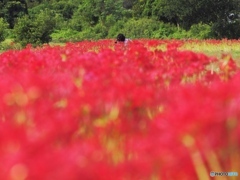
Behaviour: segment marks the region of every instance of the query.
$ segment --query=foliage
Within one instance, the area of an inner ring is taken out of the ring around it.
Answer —
[[[107,16],[112,15],[115,20],[115,22],[118,20],[123,18],[124,14],[127,14],[125,9],[123,7],[123,1],[121,0],[104,0],[106,1],[98,0],[83,0],[79,6],[76,12],[74,13],[75,17],[79,18],[85,25],[83,26],[88,27],[92,27],[98,24],[99,23],[105,23]]]
[[[100,24],[95,25],[97,26],[87,28],[81,31],[78,31],[74,29],[67,29],[57,30],[53,33],[51,34],[51,38],[52,36],[54,42],[74,42],[81,41],[86,39],[91,40],[104,39],[107,35],[108,31],[107,31],[106,27]]]
[[[0,8],[1,6],[0,13],[0,17],[4,18],[4,20],[8,23],[10,28],[12,29],[13,28],[15,24],[16,18],[21,17],[23,15],[28,13],[27,5],[25,0],[3,0],[1,1],[0,2]]]
[[[75,42],[80,40],[79,35],[79,31],[74,30],[70,29],[63,29],[61,30],[57,30],[55,31],[51,34],[52,42]]]
[[[229,13],[235,9],[236,10],[239,8],[240,4],[237,4],[235,0],[231,0],[227,1],[223,0],[214,1],[210,0],[200,0],[202,1],[196,0],[187,1],[183,0],[157,0],[153,2],[153,16],[157,16],[158,18],[168,22],[178,24],[182,27],[186,29],[189,29],[193,24],[197,24],[201,22],[205,24],[216,22],[216,20],[225,18],[227,15]]]
[[[22,16],[27,14],[32,18],[36,18],[44,9],[50,11],[55,19],[55,24],[52,31],[56,41],[56,37],[62,38],[57,41],[66,41],[68,36],[70,41],[74,41],[88,39],[93,39],[114,38],[118,33],[123,32],[130,38],[174,38],[181,39],[192,38],[196,39],[215,38],[219,39],[223,38],[236,39],[240,38],[240,33],[239,29],[240,23],[240,13],[239,15],[240,4],[238,0],[220,0],[216,1],[208,0],[123,0],[67,0],[69,1],[61,0],[10,0],[11,1],[1,0],[0,7],[4,7],[0,11],[0,15],[13,29],[17,18],[21,19]],[[32,42],[40,45],[43,41],[36,40]],[[22,37],[25,36],[23,31]],[[73,34],[69,34],[72,30]],[[19,34],[14,36],[21,36]]]
[[[98,24],[92,28],[92,31],[94,35],[93,34],[92,39],[105,39],[103,38],[107,37],[108,33],[108,31],[105,25],[101,23]]]
[[[0,179],[4,180],[29,179],[37,179],[69,180],[90,179],[115,180],[129,179],[133,180],[146,179],[173,179],[182,180],[195,179],[204,180],[209,179],[209,174],[213,169],[217,172],[228,171],[235,171],[239,170],[240,132],[240,70],[235,61],[229,56],[224,56],[220,59],[181,49],[186,41],[166,40],[134,40],[128,44],[116,44],[110,39],[100,41],[85,41],[77,43],[68,43],[64,46],[47,46],[35,49],[28,47],[19,51],[8,51],[0,54],[0,67],[1,71],[0,88],[0,147]],[[223,41],[193,41],[196,43],[220,45]],[[238,46],[240,41],[234,41]],[[163,45],[166,50],[160,50]],[[226,43],[231,44],[232,40]]]
[[[144,11],[145,3],[146,5],[146,0],[142,0],[140,1],[136,1],[133,5],[132,9],[132,13],[134,18],[140,18],[144,15],[142,15]]]
[[[5,23],[3,18],[0,18],[0,42],[1,42],[5,40],[6,33],[7,27],[8,29],[8,25],[6,22]]]
[[[108,38],[113,38],[113,37],[115,38],[121,31],[122,33],[122,29],[124,29],[125,24],[127,20],[128,19],[119,20],[115,22],[114,21],[113,17],[112,19],[111,16],[108,16],[107,19],[107,25],[111,23],[114,23],[109,27],[108,34]]]
[[[214,37],[213,34],[212,30],[210,25],[200,23],[198,24],[192,25],[189,31],[188,32],[188,36],[189,38],[200,39],[208,39]]]
[[[34,7],[32,7],[32,8],[28,10],[30,16],[37,16],[41,11],[45,9],[49,9],[49,5],[44,3],[42,3]]]
[[[214,23],[212,27],[212,30],[216,38],[220,39],[222,38],[235,39],[239,39],[240,37],[240,17],[237,18],[237,19],[230,21],[229,19],[219,20]]]
[[[22,46],[18,43],[16,43],[12,40],[14,39],[5,39],[5,41],[1,42],[0,45],[0,53],[1,53],[7,50],[18,50],[22,49]]]
[[[69,19],[73,16],[74,12],[77,8],[76,4],[73,3],[75,2],[70,1],[63,0],[59,1],[52,3],[50,9],[54,10],[57,13],[62,15],[65,20]]]
[[[169,38],[176,39],[188,39],[189,37],[189,33],[185,30],[180,28],[178,29],[173,33],[169,36]]]
[[[35,46],[38,45],[45,43],[49,43],[51,39],[51,36],[50,36],[53,31],[56,24],[55,18],[51,12],[47,10],[43,11],[41,11],[38,15],[34,17],[24,16],[25,17],[19,19],[17,23],[15,28],[14,28],[16,36],[16,42],[19,42],[21,45],[26,46],[27,44],[31,44]]]
[[[161,23],[152,19],[144,18],[140,18],[142,19],[129,19],[128,21],[124,22],[122,29],[121,27],[121,32],[122,32],[128,36],[128,37],[133,38],[146,38],[153,37],[155,31],[157,31],[160,27]]]
[[[179,30],[179,29],[173,25],[168,23],[159,22],[158,25],[159,23],[159,28],[153,32],[153,36],[151,37],[156,38],[164,39],[171,38],[172,38],[173,34],[180,31]],[[181,36],[181,38],[183,38],[186,36]],[[158,21],[154,22],[157,23],[157,22]]]

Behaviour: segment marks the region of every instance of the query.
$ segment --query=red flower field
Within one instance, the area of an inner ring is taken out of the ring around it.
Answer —
[[[47,46],[35,49],[30,47],[17,51],[11,50],[0,54],[0,176],[0,180],[153,180],[158,179],[191,180],[196,179],[203,180],[212,179],[209,174],[211,171],[220,172],[240,172],[240,72],[236,62],[230,56],[216,57],[181,49],[186,41],[166,40],[134,40],[126,46],[121,44],[114,44],[112,40],[102,40],[94,42],[87,41],[76,43],[68,43],[64,46]],[[212,40],[217,45],[220,41]]]

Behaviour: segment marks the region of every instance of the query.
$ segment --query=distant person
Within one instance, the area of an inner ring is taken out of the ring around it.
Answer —
[[[125,45],[129,42],[127,41],[130,41],[130,39],[126,39],[126,37],[121,33],[117,35],[117,39],[116,39],[115,43],[124,43]]]

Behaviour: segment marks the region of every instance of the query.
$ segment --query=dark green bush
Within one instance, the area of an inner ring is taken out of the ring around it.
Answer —
[[[173,25],[161,22],[159,22],[159,28],[155,31],[154,32],[152,38],[161,38],[159,39],[171,38],[171,37],[174,33],[178,31],[177,27]]]
[[[53,43],[54,42],[60,42],[62,43],[71,41],[72,42],[78,41],[80,40],[80,36],[79,38],[80,34],[79,31],[78,31],[71,29],[61,29],[63,30],[58,30],[54,31],[51,35]]]
[[[140,18],[142,19],[129,19],[124,25],[123,29],[119,29],[119,31],[120,31],[128,36],[128,37],[133,38],[148,38],[153,37],[154,31],[157,31],[160,27],[160,22],[152,19],[144,18]]]
[[[168,37],[168,38],[175,39],[182,39],[189,38],[188,32],[186,30],[179,28],[175,31],[175,32]]]
[[[8,24],[2,19],[4,18],[0,18],[0,42],[4,41],[6,37],[6,33],[8,26]]]
[[[213,34],[214,32],[214,37],[218,39],[224,38],[231,39],[239,39],[240,37],[240,18],[237,19],[233,21],[227,20],[219,20],[213,24],[212,29]]]
[[[115,22],[112,22],[111,16],[108,20],[107,18],[107,22],[110,24],[111,21],[112,23],[113,24],[109,26],[108,33],[108,38],[114,38],[116,37],[118,33],[122,32],[123,28],[124,30],[125,21],[123,20],[119,20]]]
[[[189,31],[188,32],[188,37],[196,39],[206,39],[213,38],[212,29],[211,31],[211,26],[206,24],[199,23],[199,24],[192,25]]]
[[[25,16],[19,19],[17,23],[14,28],[15,36],[16,36],[15,41],[20,43],[22,46],[26,46],[28,44],[32,44],[33,46],[37,46],[42,44],[45,43],[49,43],[51,40],[51,35],[56,25],[56,21],[54,15],[48,10],[43,10],[45,11],[41,11],[38,15],[34,16]]]

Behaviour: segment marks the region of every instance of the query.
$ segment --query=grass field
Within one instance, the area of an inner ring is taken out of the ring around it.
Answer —
[[[212,40],[206,41],[202,40],[204,41],[188,41],[184,44],[183,49],[186,49],[191,50],[197,52],[202,52],[210,56],[216,56],[220,58],[222,55],[223,54],[227,54],[232,56],[235,60],[239,61],[240,59],[240,51],[239,47],[240,45],[240,41],[232,40],[216,40],[218,41]]]

